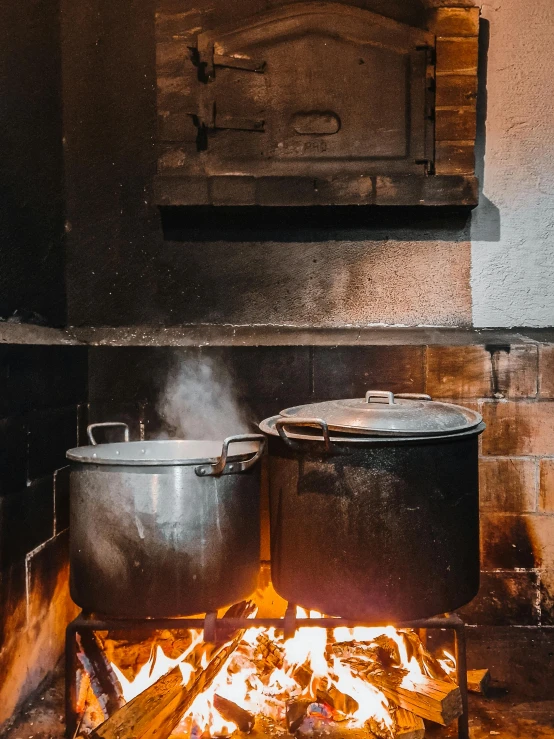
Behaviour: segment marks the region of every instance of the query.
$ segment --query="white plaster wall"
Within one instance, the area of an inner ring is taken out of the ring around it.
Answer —
[[[482,5],[482,17],[490,21],[490,40],[487,83],[488,95],[485,165],[482,205],[472,215],[472,252],[471,281],[474,325],[479,327],[554,326],[554,0],[492,0]],[[481,240],[489,227],[493,209],[484,198],[488,199],[500,212],[500,240]]]

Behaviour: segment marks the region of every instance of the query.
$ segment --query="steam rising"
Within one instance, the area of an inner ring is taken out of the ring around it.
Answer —
[[[169,436],[184,439],[198,439],[221,440],[228,436],[249,432],[249,426],[245,411],[236,396],[236,385],[230,372],[222,365],[207,357],[188,358],[175,361],[169,371],[167,381],[158,401],[158,412],[163,419]]]

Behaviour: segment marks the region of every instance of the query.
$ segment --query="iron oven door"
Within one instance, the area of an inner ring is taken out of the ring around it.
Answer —
[[[307,2],[274,9],[227,27],[199,34],[194,62],[198,67],[198,81],[190,113],[198,129],[199,157],[179,162],[180,175],[279,177],[425,174],[432,159],[432,65],[435,41],[434,35],[362,9],[335,3]]]

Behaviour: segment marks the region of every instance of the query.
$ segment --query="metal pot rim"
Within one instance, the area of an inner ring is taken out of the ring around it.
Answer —
[[[101,444],[79,447],[67,450],[66,457],[73,462],[84,464],[140,467],[147,466],[189,466],[203,464],[216,464],[221,457],[224,442],[211,440],[168,440],[131,441]],[[227,462],[240,461],[257,453],[260,449],[259,442],[240,441],[233,443],[232,452],[227,455]]]

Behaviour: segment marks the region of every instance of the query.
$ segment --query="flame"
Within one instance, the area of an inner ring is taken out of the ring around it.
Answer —
[[[183,680],[186,684],[194,671],[194,666],[185,661],[189,656],[202,641],[203,631],[191,630],[191,644],[178,658],[172,659],[167,657],[159,645],[153,650],[147,663],[142,666],[133,680],[129,680],[113,662],[112,667],[118,678],[121,685],[124,699],[128,702],[145,690],[170,670],[179,665],[183,676]]]
[[[312,671],[311,688],[316,679],[326,676],[328,670],[328,666],[325,656],[327,641],[327,633],[325,629],[314,626],[298,628],[294,636],[284,642],[285,664],[289,666],[291,672],[296,667],[308,663]],[[308,618],[307,612],[297,607],[297,618]],[[315,611],[311,611],[309,617],[313,619],[321,618],[321,614]]]
[[[447,675],[454,675],[456,672],[456,660],[454,656],[446,650],[443,650],[443,659],[439,659],[438,661]]]
[[[389,709],[389,704],[383,693],[370,683],[354,675],[347,667],[342,664],[338,658],[334,657],[333,672],[333,682],[338,689],[358,702],[360,708],[352,714],[352,725],[362,727],[371,717],[382,725],[392,728],[393,722]]]
[[[375,649],[384,644],[394,657],[394,669],[400,669],[403,683],[415,683],[427,674],[423,659],[417,660],[419,645],[414,632],[399,631],[391,626],[373,628],[363,627],[326,629],[316,625],[297,629],[295,635],[287,640],[273,628],[251,627],[245,631],[239,648],[230,656],[212,684],[197,697],[175,732],[194,739],[229,736],[237,729],[236,725],[221,715],[213,706],[216,695],[231,701],[254,716],[263,715],[285,726],[287,701],[303,698],[312,701],[305,720],[327,723],[335,719],[345,720],[350,727],[378,726],[383,736],[394,736],[394,712],[384,694],[371,681],[371,670],[375,663]],[[148,662],[140,669],[133,680],[128,680],[117,666],[112,667],[121,683],[125,700],[129,701],[174,667],[180,668],[184,685],[188,685],[209,662],[208,645],[203,644],[202,631],[191,631],[191,640],[187,649],[176,659],[167,657],[159,645],[153,651]],[[317,698],[319,688],[324,688],[326,696],[334,689],[350,700],[346,714]],[[445,651],[439,663],[448,676],[455,671],[455,658]],[[309,617],[316,623],[321,614],[299,608],[296,614],[303,619]],[[347,652],[355,655],[357,662],[348,659]]]

